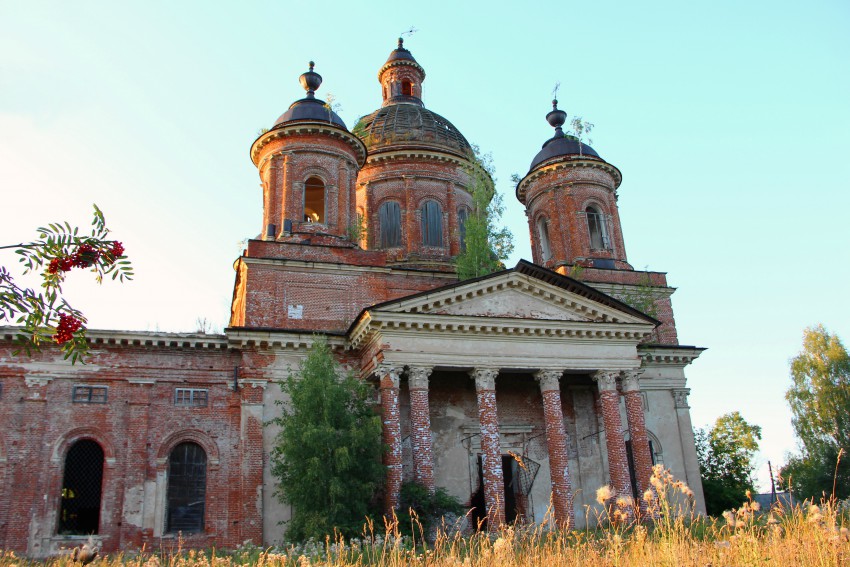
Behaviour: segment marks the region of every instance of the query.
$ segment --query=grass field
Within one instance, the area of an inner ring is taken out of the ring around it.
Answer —
[[[694,517],[691,490],[659,467],[653,476],[653,489],[646,492],[639,507],[628,498],[618,498],[603,487],[596,498],[607,510],[589,521],[599,527],[592,530],[556,530],[546,523],[523,526],[508,526],[495,533],[481,533],[465,536],[458,530],[441,531],[431,543],[413,525],[415,536],[401,536],[394,524],[380,527],[367,524],[361,538],[345,541],[338,539],[265,549],[249,545],[235,550],[151,550],[97,558],[91,565],[102,567],[136,566],[141,567],[204,567],[245,565],[272,566],[398,566],[407,565],[468,567],[479,566],[702,566],[850,566],[850,510],[847,502],[824,501],[817,505],[807,504],[791,509],[760,510],[756,502],[744,502],[739,509],[725,513],[722,519]],[[20,566],[36,564],[60,567],[76,564],[67,555],[36,563],[7,552],[0,555],[0,566]]]

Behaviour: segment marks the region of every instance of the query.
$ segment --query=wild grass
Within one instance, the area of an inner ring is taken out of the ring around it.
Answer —
[[[91,565],[98,567],[228,567],[240,565],[305,567],[313,565],[331,567],[367,566],[390,567],[411,565],[440,567],[517,566],[731,566],[850,566],[850,505],[833,500],[789,508],[760,509],[751,499],[718,520],[695,515],[691,490],[660,467],[655,468],[651,487],[638,504],[603,489],[596,494],[604,510],[587,519],[595,529],[565,531],[554,528],[550,517],[541,524],[505,526],[497,532],[467,535],[452,526],[438,531],[435,538],[428,538],[420,526],[413,536],[401,536],[397,525],[376,526],[367,524],[361,537],[349,540],[336,539],[263,549],[247,544],[231,551],[178,549],[129,553],[97,558]],[[72,567],[70,554],[36,563],[7,552],[0,554],[0,566],[27,566]]]

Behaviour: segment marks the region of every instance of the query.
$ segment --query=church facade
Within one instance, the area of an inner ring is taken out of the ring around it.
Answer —
[[[283,395],[277,383],[300,364],[317,334],[325,336],[343,367],[373,384],[382,418],[386,473],[383,497],[387,511],[397,507],[400,487],[407,480],[448,490],[490,526],[513,521],[550,521],[562,527],[583,526],[597,488],[608,483],[621,494],[636,495],[647,489],[652,464],[662,463],[693,489],[698,512],[704,505],[688,405],[685,369],[704,349],[678,344],[666,274],[634,270],[628,262],[616,204],[622,174],[593,149],[561,131],[566,115],[555,106],[546,118],[555,129],[516,188],[516,197],[526,206],[533,260],[481,278],[458,282],[453,261],[465,249],[465,224],[473,210],[472,188],[476,180],[487,179],[464,136],[448,120],[423,106],[424,70],[400,41],[378,73],[382,105],[350,129],[315,93],[322,79],[312,68],[300,78],[306,92],[249,149],[264,191],[262,229],[237,261],[230,324],[222,335],[89,330],[92,361],[72,367],[52,348],[30,357],[12,356],[14,329],[0,327],[0,487],[0,547],[46,556],[93,533],[106,551],[175,544],[179,533],[187,546],[232,547],[249,540],[264,546],[281,541],[289,509],[278,501],[268,461],[277,431],[264,424],[277,414]]]

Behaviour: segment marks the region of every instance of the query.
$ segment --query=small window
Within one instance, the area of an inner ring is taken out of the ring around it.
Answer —
[[[549,238],[548,227],[548,222],[546,218],[540,217],[537,222],[537,227],[543,263],[544,262],[548,261],[552,256]]]
[[[72,401],[74,403],[82,403],[103,404],[107,403],[107,387],[103,386],[73,386]]]
[[[311,223],[325,223],[325,185],[318,177],[311,177],[305,182],[304,197],[304,221]]]
[[[414,96],[413,90],[413,86],[412,82],[407,80],[402,80],[402,94],[406,96]]]
[[[590,239],[590,248],[596,250],[611,250],[609,237],[607,231],[605,216],[594,207],[588,206],[585,211],[586,215]]]
[[[422,244],[426,246],[431,246],[438,247],[442,246],[442,212],[439,203],[433,200],[428,200],[422,205],[421,212]]]
[[[208,390],[204,389],[199,389],[177,388],[175,391],[175,395],[174,402],[175,406],[192,407],[207,407],[208,403]]]
[[[392,201],[387,201],[380,206],[379,211],[380,248],[387,248],[396,247],[401,245],[401,221],[400,206],[398,202]]]
[[[185,533],[200,532],[204,530],[206,475],[207,456],[202,447],[192,442],[185,442],[176,446],[169,455],[167,484],[166,533],[184,532]]]
[[[99,533],[99,515],[101,506],[104,454],[100,445],[91,439],[76,441],[70,448],[65,458],[64,472],[61,493],[58,533],[72,535],[90,535]]]
[[[460,208],[458,211],[458,223],[459,233],[460,249],[463,253],[466,249],[466,223],[468,219],[468,210],[465,208]]]

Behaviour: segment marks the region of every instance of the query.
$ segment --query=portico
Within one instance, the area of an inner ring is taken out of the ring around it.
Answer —
[[[621,390],[640,401],[638,344],[654,330],[657,321],[575,280],[523,263],[515,269],[377,306],[364,311],[349,332],[350,341],[366,359],[361,359],[364,378],[372,378],[380,385],[387,472],[385,499],[387,513],[398,505],[398,491],[405,478],[432,489],[443,485],[463,501],[473,502],[476,492],[482,492],[487,526],[491,529],[517,516],[541,522],[551,499],[553,520],[562,527],[575,526],[575,492],[593,482],[610,483],[621,493],[632,495],[624,432],[628,431],[635,449],[635,472],[641,486],[650,477],[649,447],[637,449],[647,438],[641,407],[625,402],[632,411],[621,416]],[[407,465],[404,456],[406,445],[411,455]],[[532,476],[527,463],[537,466]],[[604,438],[606,450],[599,449]]]

